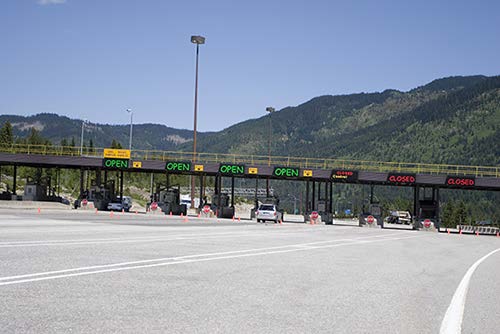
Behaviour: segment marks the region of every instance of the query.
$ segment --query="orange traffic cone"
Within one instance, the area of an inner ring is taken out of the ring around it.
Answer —
[[[38,211],[39,214],[41,211],[40,207],[39,206],[37,211]]]

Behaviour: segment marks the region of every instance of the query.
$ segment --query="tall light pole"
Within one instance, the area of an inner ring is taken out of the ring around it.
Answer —
[[[81,138],[80,153],[81,157],[83,154],[83,143],[84,131],[85,123],[88,121],[84,119],[83,121],[82,119],[81,134]]]
[[[126,109],[127,112],[130,113],[130,126],[129,143],[129,150],[131,150],[132,146],[132,138],[133,120],[133,111],[130,109]]]
[[[275,108],[271,107],[267,107],[265,111],[269,112],[269,133],[268,152],[268,164],[270,167],[271,163],[271,147],[272,133],[271,113],[275,112]],[[266,196],[269,197],[270,193],[270,181],[268,177],[266,180]]]
[[[199,49],[199,44],[205,44],[205,37],[201,36],[191,36],[191,42],[196,44],[196,60],[195,81],[195,85],[194,108],[194,120],[193,143],[193,165],[196,161],[197,137],[197,117],[198,83],[198,71]],[[191,208],[195,207],[194,206],[195,180],[194,176],[191,176]]]
[[[269,133],[268,152],[268,163],[270,166],[271,158],[271,149],[272,131],[272,126],[271,115],[274,111],[275,113],[275,108],[271,107],[267,107],[265,111],[269,112]]]

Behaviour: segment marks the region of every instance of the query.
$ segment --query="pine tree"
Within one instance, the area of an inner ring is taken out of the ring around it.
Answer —
[[[122,149],[122,145],[117,141],[114,139],[113,139],[111,144],[111,148],[116,149]]]
[[[39,131],[32,127],[30,130],[30,132],[27,138],[27,144],[32,145],[45,145],[47,142],[48,141],[41,136]]]
[[[442,213],[442,220],[445,227],[455,227],[453,226],[458,224],[456,223],[459,223],[454,221],[454,207],[453,202],[449,201],[444,205]]]
[[[89,141],[89,154],[94,154],[95,150],[94,152],[94,146],[93,141],[91,138]]]
[[[454,217],[457,222],[457,224],[466,224],[467,214],[467,212],[465,204],[463,201],[460,201],[455,211]]]
[[[4,147],[12,145],[14,140],[13,135],[13,131],[11,123],[7,121],[4,124],[0,130],[0,144],[3,148]]]

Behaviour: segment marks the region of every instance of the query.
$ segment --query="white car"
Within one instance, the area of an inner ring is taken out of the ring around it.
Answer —
[[[119,198],[118,198],[108,204],[107,209],[107,210],[112,211],[121,211],[123,210],[128,213],[132,205],[132,199],[128,196],[123,196],[123,199],[121,203]]]
[[[276,206],[272,204],[261,204],[256,212],[256,216],[257,222],[273,221],[277,223],[282,220],[282,212],[278,211]]]

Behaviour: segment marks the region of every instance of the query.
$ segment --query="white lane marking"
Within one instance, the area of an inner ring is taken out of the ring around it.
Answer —
[[[258,236],[268,236],[276,237],[276,234],[260,233],[256,234],[256,233],[250,235],[247,233],[241,234],[243,233],[224,232],[224,233],[191,234],[183,234],[161,237],[156,236],[146,237],[124,238],[111,238],[89,239],[77,239],[45,240],[23,241],[8,241],[0,242],[0,248],[21,247],[52,246],[85,245],[83,244],[96,244],[129,243],[147,241],[167,241],[184,240],[220,237]],[[302,231],[280,231],[281,234],[291,234],[300,232]],[[400,235],[399,234],[392,234],[385,234],[385,236]],[[374,235],[378,236],[381,234],[376,234]]]
[[[334,239],[323,241],[314,242],[279,246],[262,248],[248,249],[244,250],[223,252],[199,254],[177,257],[172,257],[143,260],[134,261],[103,265],[91,266],[69,269],[29,274],[4,277],[0,277],[0,281],[2,281],[20,278],[33,277],[69,272],[103,268],[146,263],[191,258],[223,255],[253,252],[286,248],[293,247],[308,247],[308,249],[314,249],[307,246],[325,243],[330,243],[342,241],[350,241],[361,240],[376,237],[378,236],[367,236],[354,239]],[[396,233],[390,235],[401,235]]]
[[[12,241],[0,242],[0,248],[5,247],[20,247],[43,246],[75,245],[82,244],[107,243],[138,242],[143,241],[166,240],[181,240],[202,238],[242,236],[249,234],[236,234],[228,232],[226,233],[193,234],[182,234],[170,236],[160,237],[157,236],[153,237],[120,238],[83,239],[64,240],[26,241]]]
[[[480,264],[486,259],[493,254],[500,251],[500,247],[484,256],[475,262],[466,273],[458,286],[443,319],[440,330],[440,334],[460,334],[462,331],[462,325],[465,303],[469,285],[472,275]]]
[[[199,262],[246,257],[303,251],[318,249],[331,248],[341,246],[360,244],[415,238],[419,236],[410,236],[412,237],[392,238],[379,238],[375,240],[345,239],[337,240],[332,240],[329,242],[348,241],[343,243],[328,245],[301,247],[295,247],[298,245],[289,245],[266,248],[227,252],[200,254],[187,256],[146,260],[129,262],[98,266],[85,267],[49,272],[15,276],[0,278],[0,281],[11,280],[7,282],[0,282],[0,286],[32,282],[62,278],[111,272],[165,266],[175,264],[179,264]],[[107,269],[97,270],[59,275],[54,275],[61,273],[94,269],[100,268],[109,268]],[[303,245],[311,245],[328,242],[327,241],[302,244]],[[45,277],[22,279],[18,279],[29,277],[43,276],[46,275],[53,275]],[[151,264],[143,264],[157,261],[170,261]]]

